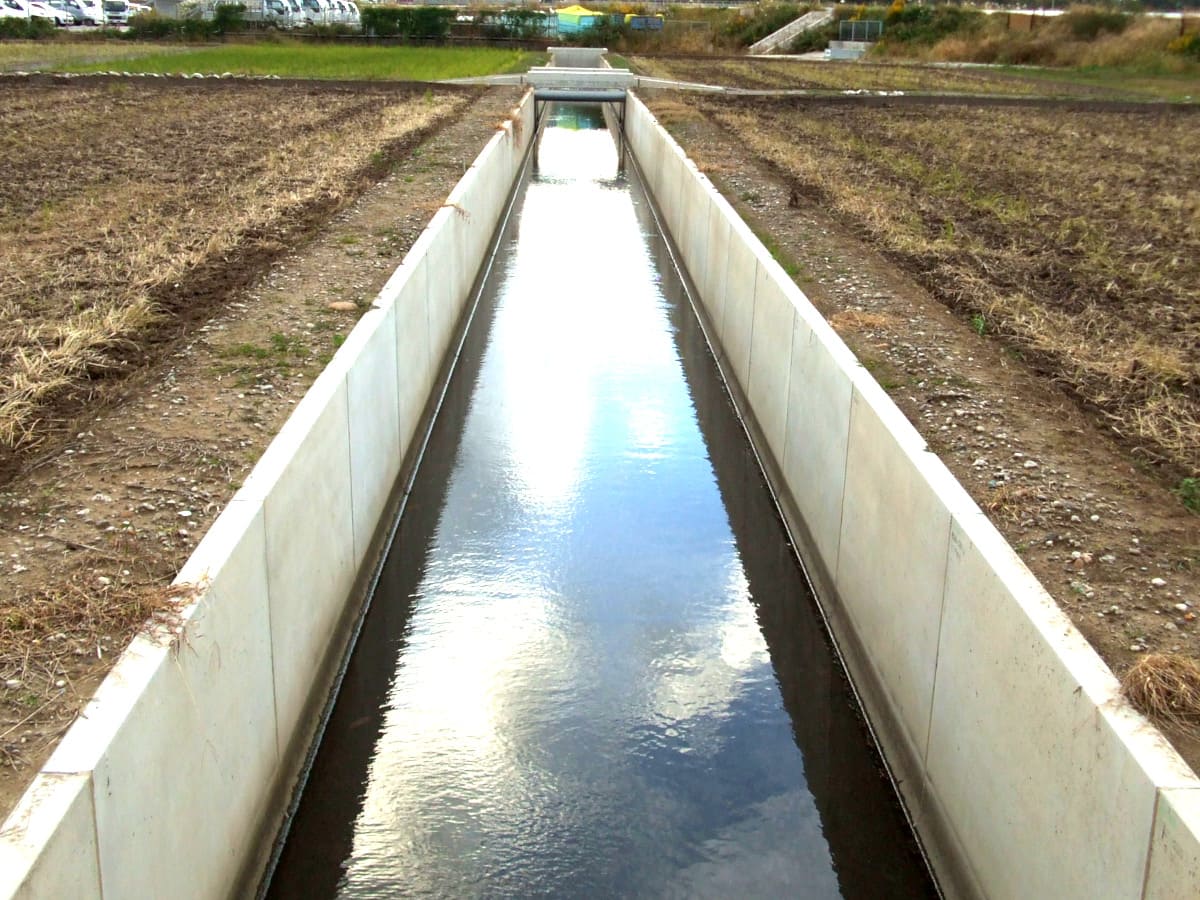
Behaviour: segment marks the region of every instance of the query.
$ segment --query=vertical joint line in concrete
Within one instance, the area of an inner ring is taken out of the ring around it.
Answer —
[[[276,679],[274,630],[272,620],[272,582],[268,549],[269,522],[265,498],[259,503],[263,524],[262,564],[266,589],[266,605],[268,648],[270,662],[272,705],[272,717],[275,743],[276,765],[282,758],[280,739],[277,679]]]
[[[840,589],[840,555],[842,543],[842,534],[844,527],[845,501],[848,488],[849,476],[849,462],[854,421],[857,404],[855,398],[859,395],[852,381],[849,403],[850,408],[847,416],[846,439],[846,446],[843,459],[841,499],[839,505],[839,517],[836,535],[836,544],[832,569],[832,575],[834,583],[835,595]]]
[[[350,528],[353,568],[357,572],[366,553],[366,547],[359,549],[355,512],[355,469],[353,453],[353,424],[351,420],[351,401],[350,376],[347,372],[345,383],[346,411],[345,447],[348,470],[350,478],[349,485]]]
[[[939,607],[937,637],[935,645],[933,675],[930,696],[930,702],[925,739],[921,754],[922,766],[926,773],[926,778],[928,771],[928,757],[936,693],[941,644],[941,636],[948,591],[947,586],[952,539],[955,519],[951,512],[946,535],[946,554],[943,569],[941,600]]]
[[[1161,807],[1164,800],[1162,788],[1157,788],[1154,797],[1154,806],[1148,840],[1146,858],[1143,872],[1142,885],[1138,896],[1142,899],[1146,898],[1149,885],[1149,879],[1152,861],[1155,835]]]
[[[91,816],[93,831],[95,838],[95,852],[97,879],[98,896],[103,900],[105,893],[105,884],[101,848],[101,838],[97,815],[98,805],[96,794],[96,781],[95,768],[87,774],[88,790],[92,803]]]

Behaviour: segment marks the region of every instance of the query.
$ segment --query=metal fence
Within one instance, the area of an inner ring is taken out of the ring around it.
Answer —
[[[883,31],[883,20],[844,20],[839,23],[839,40],[843,41],[866,42],[872,42],[879,39]]]

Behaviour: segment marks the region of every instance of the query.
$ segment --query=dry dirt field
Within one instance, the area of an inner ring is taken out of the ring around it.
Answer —
[[[76,78],[68,85],[45,79],[0,79],[0,158],[4,171],[26,173],[0,186],[0,371],[6,440],[0,496],[0,819],[136,628],[153,615],[169,615],[172,601],[166,586],[307,388],[515,101],[515,92],[405,87]]]
[[[1164,93],[1191,93],[1200,98],[1200,85],[1190,86],[1186,81],[1162,80],[1143,85],[1127,82],[1094,84],[1055,75],[1046,69],[1035,75],[988,67],[962,66],[927,66],[893,63],[835,64],[791,58],[776,59],[733,57],[706,59],[698,57],[634,56],[630,61],[638,72],[651,76],[760,91],[892,91],[947,94],[1060,97],[1084,99],[1097,98],[1153,101]]]

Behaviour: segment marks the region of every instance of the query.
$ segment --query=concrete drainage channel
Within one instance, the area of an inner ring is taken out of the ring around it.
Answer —
[[[629,96],[625,135],[696,289],[697,306],[877,732],[944,887],[954,895],[1000,897],[1200,897],[1200,781],[1153,728],[1121,701],[1116,680],[941,463],[765,249],[636,97]],[[178,576],[194,597],[173,629],[136,638],[2,828],[0,839],[0,897],[226,896],[246,892],[263,865],[263,837],[274,832],[359,610],[383,541],[377,525],[398,502],[392,492],[422,439],[472,288],[535,132],[529,94],[471,167]],[[568,65],[595,64],[584,54]]]

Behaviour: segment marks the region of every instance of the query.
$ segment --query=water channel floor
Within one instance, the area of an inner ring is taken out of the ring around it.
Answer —
[[[539,166],[512,216],[425,457],[270,890],[272,897],[508,896],[917,897],[935,893],[835,661],[762,479],[639,185],[619,176],[615,147],[595,108],[561,106],[541,139]]]

